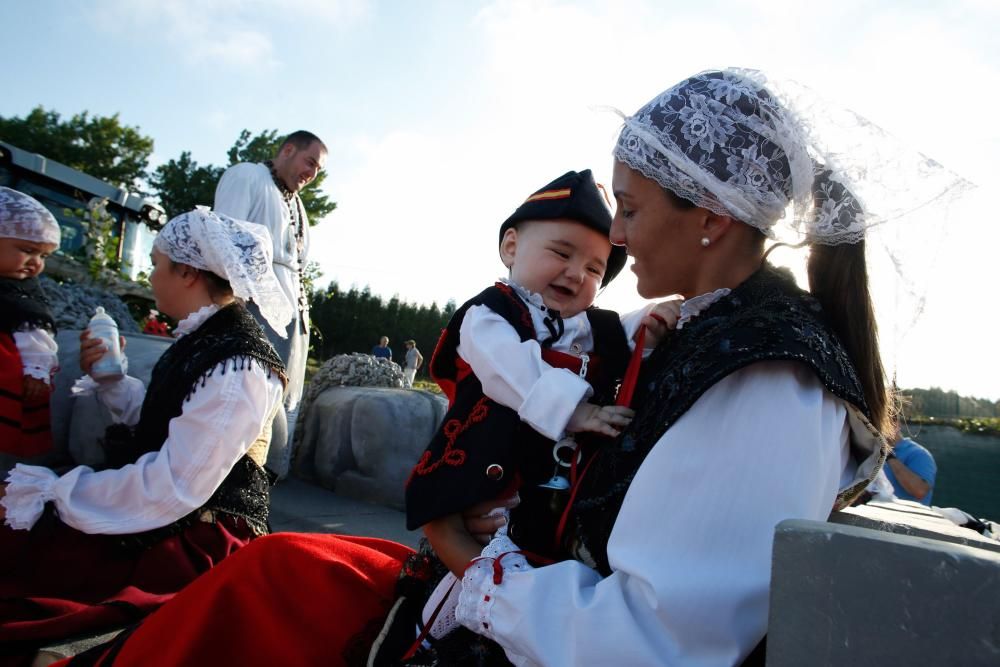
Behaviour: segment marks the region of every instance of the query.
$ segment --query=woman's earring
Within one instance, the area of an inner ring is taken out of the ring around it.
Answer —
[[[703,247],[707,247],[709,246],[711,242],[709,238],[707,237],[702,237],[700,242]]]

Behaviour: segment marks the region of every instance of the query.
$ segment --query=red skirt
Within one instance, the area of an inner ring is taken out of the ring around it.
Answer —
[[[364,664],[367,652],[393,602],[396,582],[404,560],[413,552],[407,546],[376,538],[307,534],[282,533],[261,538],[195,582],[142,622],[126,639],[87,655],[86,664],[107,666],[248,665],[281,665],[285,667]]]
[[[0,527],[0,665],[17,663],[14,659],[42,644],[82,635],[99,634],[134,622],[156,609],[189,583],[253,539],[253,533],[243,519],[223,515],[216,523],[198,522],[146,548],[122,546],[120,537],[82,533],[46,515],[31,531]]]
[[[7,333],[0,332],[0,452],[19,457],[33,457],[49,452],[52,448],[52,444],[48,393],[33,401],[26,401],[23,397],[23,363],[12,336]]]

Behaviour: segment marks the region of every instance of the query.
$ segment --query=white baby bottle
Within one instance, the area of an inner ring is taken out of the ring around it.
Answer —
[[[107,352],[97,361],[93,364],[90,374],[93,379],[99,382],[109,382],[117,380],[124,376],[118,326],[113,318],[106,314],[103,307],[98,306],[88,325],[89,334],[91,338],[99,338],[104,342]]]

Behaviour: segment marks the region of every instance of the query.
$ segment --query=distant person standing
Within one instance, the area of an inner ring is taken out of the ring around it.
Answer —
[[[909,438],[901,436],[901,432],[897,426],[897,441],[892,451],[888,456],[884,471],[899,499],[915,501],[930,506],[937,470],[937,466],[932,454],[925,448]]]
[[[416,347],[415,341],[411,339],[404,342],[406,349],[404,375],[404,386],[408,388],[412,388],[415,375],[417,371],[423,363],[423,356]]]
[[[275,332],[262,317],[254,304],[248,305],[286,365],[289,379],[284,398],[290,441],[302,392],[309,341],[309,307],[303,284],[303,275],[308,256],[309,242],[308,217],[298,192],[315,179],[325,163],[328,149],[316,135],[300,129],[286,137],[272,160],[261,163],[240,163],[227,169],[220,180],[215,195],[215,211],[231,217],[260,224],[269,230],[273,243],[273,268],[283,291],[290,302],[296,306],[295,316],[284,332]]]
[[[381,359],[392,360],[392,349],[388,346],[389,342],[389,338],[382,335],[377,346],[373,347],[371,354],[375,357]]]

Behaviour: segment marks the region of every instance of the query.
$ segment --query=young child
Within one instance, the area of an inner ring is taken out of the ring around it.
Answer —
[[[52,446],[49,416],[49,399],[52,377],[57,369],[57,346],[54,338],[55,324],[37,277],[44,269],[45,259],[59,247],[60,229],[53,215],[36,199],[12,189],[0,186],[0,452],[17,457],[32,457],[48,452]]]
[[[677,302],[667,302],[620,318],[616,313],[591,307],[598,290],[617,276],[625,262],[625,248],[612,246],[608,237],[612,219],[606,197],[589,170],[567,173],[531,195],[500,227],[500,254],[510,276],[459,307],[440,339],[431,361],[430,372],[450,399],[448,414],[407,481],[406,502],[408,529],[423,528],[431,548],[451,573],[436,588],[424,610],[424,623],[433,623],[426,612],[442,600],[443,617],[449,616],[459,587],[448,586],[483,548],[464,528],[461,512],[477,504],[521,492],[522,502],[511,529],[516,531],[520,522],[535,524],[525,535],[543,535],[553,542],[556,523],[545,500],[553,495],[533,492],[558,469],[557,456],[565,461],[575,455],[576,443],[565,435],[587,432],[616,437],[634,413],[628,408],[614,406],[614,391],[631,357],[630,340],[642,324],[650,328],[646,346],[651,349],[680,311]],[[447,621],[435,624],[435,629],[454,627]],[[530,547],[513,535],[521,548]]]

